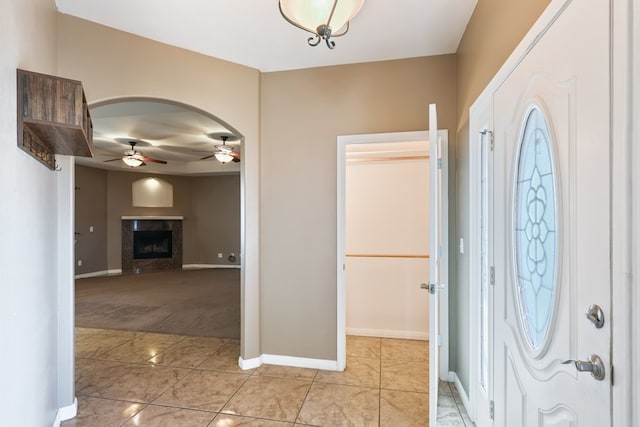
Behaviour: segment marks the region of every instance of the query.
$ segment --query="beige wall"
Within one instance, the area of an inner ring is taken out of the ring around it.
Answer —
[[[76,223],[77,227],[76,260],[82,259],[84,265],[76,267],[76,274],[121,269],[121,216],[133,216],[174,215],[184,216],[183,264],[240,265],[239,256],[233,264],[226,259],[230,253],[238,255],[240,251],[240,174],[208,176],[182,176],[162,175],[157,177],[173,185],[173,208],[132,207],[132,183],[137,180],[153,176],[142,173],[111,171],[76,165]],[[218,253],[224,253],[224,259],[217,259]],[[93,233],[89,232],[89,226],[94,228]]]
[[[83,82],[89,103],[122,97],[138,96],[165,99],[180,102],[208,112],[231,126],[244,136],[243,148],[244,190],[241,207],[247,212],[243,242],[243,274],[242,279],[245,284],[242,295],[245,310],[242,327],[243,344],[241,352],[245,358],[258,356],[260,352],[259,319],[258,249],[259,229],[259,141],[260,75],[257,70],[170,46],[65,15],[58,15],[58,61],[60,74]]]
[[[2,417],[0,424],[8,426],[53,426],[58,408],[72,404],[74,397],[73,374],[73,317],[72,232],[73,212],[69,200],[73,182],[73,168],[68,157],[59,157],[60,172],[51,171],[17,147],[16,90],[16,68],[56,75],[56,13],[54,0],[22,0],[18,1],[3,1],[0,20],[0,192],[2,199],[0,222],[4,225],[0,250],[0,339],[3,344],[0,353],[0,410]]]
[[[261,279],[262,313],[261,322],[263,353],[336,360],[336,292],[336,257],[337,135],[423,130],[428,128],[428,103],[438,103],[440,128],[450,129],[452,140],[456,123],[455,86],[456,60],[454,55],[441,56],[262,74],[261,121],[262,126],[261,191]]]
[[[239,174],[230,174],[207,177],[192,177],[190,182],[191,190],[191,199],[188,226],[185,230],[185,238],[189,241],[185,241],[184,260],[185,264],[240,265],[240,178]],[[228,257],[232,252],[236,257],[236,262],[229,262]],[[223,259],[217,259],[217,253],[223,253]]]
[[[479,0],[474,12],[463,36],[457,52],[458,65],[457,72],[457,135],[458,144],[455,162],[456,169],[457,209],[455,218],[450,218],[456,229],[455,243],[461,237],[468,241],[469,231],[469,203],[468,126],[469,108],[496,73],[550,2],[549,0],[512,1],[508,0]],[[452,305],[450,313],[450,327],[452,331],[450,345],[450,368],[456,371],[465,389],[469,390],[470,340],[469,313],[469,258],[454,251],[451,255],[457,257],[456,280],[457,286],[450,288],[450,301]]]
[[[108,270],[107,255],[107,241],[108,237],[107,226],[107,171],[105,170],[76,165],[75,170],[76,183],[75,188],[75,241],[75,274],[104,271]],[[82,260],[82,266],[78,266],[78,260]],[[94,232],[89,231],[91,226]]]
[[[525,35],[550,2],[550,0],[530,0],[526,1],[494,0],[479,0],[460,43],[457,52],[458,65],[457,76],[458,129],[466,125],[468,121],[468,109]]]

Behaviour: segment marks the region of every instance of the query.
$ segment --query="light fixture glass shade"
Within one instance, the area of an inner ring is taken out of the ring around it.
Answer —
[[[312,38],[308,39],[308,43],[312,46],[316,46],[321,40],[325,40],[329,48],[333,48],[335,44],[329,39],[332,37],[338,37],[344,35],[348,30],[349,26],[349,22],[360,10],[365,0],[279,0],[279,6],[282,16],[293,25],[315,35],[316,39]]]
[[[143,161],[135,157],[123,157],[123,159],[122,159],[125,164],[131,167],[137,167],[141,165],[142,165]]]
[[[329,24],[336,34],[359,12],[363,4],[364,0],[280,0],[280,5],[283,13],[291,20],[303,27],[314,33],[318,26]],[[330,22],[329,19],[335,2],[335,10]]]
[[[218,161],[222,163],[226,163],[231,161],[233,160],[233,156],[230,153],[226,152],[217,152],[216,154],[215,152],[215,157]]]

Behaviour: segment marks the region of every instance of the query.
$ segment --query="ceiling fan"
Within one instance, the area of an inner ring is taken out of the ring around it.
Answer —
[[[135,147],[138,141],[128,141],[131,148],[124,151],[124,155],[121,157],[103,161],[106,162],[110,162],[114,161],[121,160],[128,166],[133,167],[143,166],[147,163],[154,163],[167,164],[166,161],[146,157],[139,151],[135,150]]]
[[[233,147],[226,145],[226,141],[233,141],[238,139],[235,135],[222,134],[224,135],[216,134],[210,134],[209,137],[215,139],[221,140],[224,144],[215,146],[216,151],[214,153],[201,158],[201,160],[205,160],[214,157],[221,163],[226,163],[231,161],[236,162],[240,162],[240,153],[233,150]]]

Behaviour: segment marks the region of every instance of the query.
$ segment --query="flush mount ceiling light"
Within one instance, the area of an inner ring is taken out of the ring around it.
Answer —
[[[347,33],[349,29],[349,22],[360,10],[365,0],[279,0],[279,10],[284,19],[293,25],[303,30],[315,35],[307,39],[310,46],[317,46],[321,40],[325,40],[328,48],[333,49],[336,43],[329,39],[332,37],[340,37]]]

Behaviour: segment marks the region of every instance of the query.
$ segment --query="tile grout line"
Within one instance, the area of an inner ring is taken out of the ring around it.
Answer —
[[[238,393],[244,386],[253,376],[257,369],[254,369],[250,374],[246,375],[246,377],[244,381],[240,385],[231,395],[226,401],[222,406],[221,404],[220,410],[216,412],[218,412],[218,414],[222,414],[224,409]],[[220,371],[216,371],[214,372],[218,372]],[[240,414],[236,414],[234,415],[238,415]]]
[[[215,347],[214,351],[208,354],[201,362],[185,367],[174,364],[160,365],[149,361],[155,356],[143,361],[130,362],[119,360],[102,359],[98,357],[91,357],[81,358],[101,364],[105,362],[125,367],[144,366],[142,367],[155,366],[170,369],[176,369],[187,373],[170,384],[166,389],[160,391],[155,398],[147,402],[132,402],[140,405],[142,407],[122,422],[121,427],[128,422],[138,414],[152,406],[158,406],[177,409],[205,412],[214,415],[207,425],[211,426],[217,415],[225,415],[243,417],[259,420],[277,421],[272,419],[238,414],[226,414],[222,412],[237,395],[242,388],[254,377],[259,378],[264,376],[259,374],[259,369],[254,369],[247,373],[241,373],[246,377],[221,407],[218,411],[214,411],[183,406],[185,402],[179,401],[178,405],[162,404],[157,404],[158,399],[177,384],[198,372],[207,371],[228,374],[237,374],[239,373],[216,369],[198,369],[202,365],[215,356],[219,351],[233,343],[225,343]],[[310,378],[291,378],[285,375],[265,376],[270,378],[289,379],[297,379],[308,383],[308,388],[295,417],[293,423],[299,423],[300,414],[308,400],[312,386],[326,383],[319,381],[321,371],[316,369]],[[379,338],[379,348],[378,363],[379,369],[377,391],[378,389],[378,426],[382,425],[381,415],[382,391],[382,367],[384,359],[382,354],[383,346],[383,340]],[[356,388],[369,388],[375,390],[374,388],[359,384],[339,383],[333,381],[326,384],[331,384]],[[156,355],[162,354],[169,351],[188,338],[184,336]],[[117,401],[130,402],[129,400],[108,398],[86,395],[90,398],[105,401]],[[124,343],[117,345],[106,352],[107,353],[136,339],[132,338]],[[458,402],[454,399],[458,415],[462,418]],[[140,337],[145,336],[144,332]],[[407,359],[408,362],[414,359]],[[463,425],[465,420],[461,420]]]
[[[146,409],[152,404],[148,403],[147,404],[133,414],[128,418],[121,424],[120,423],[120,427],[124,426],[126,424],[136,416]]]
[[[318,375],[319,370],[316,369],[315,373],[310,383],[309,387],[301,404],[298,410],[295,418],[293,424],[295,425],[297,422],[303,407],[306,402],[312,387],[316,381],[316,379]]]

